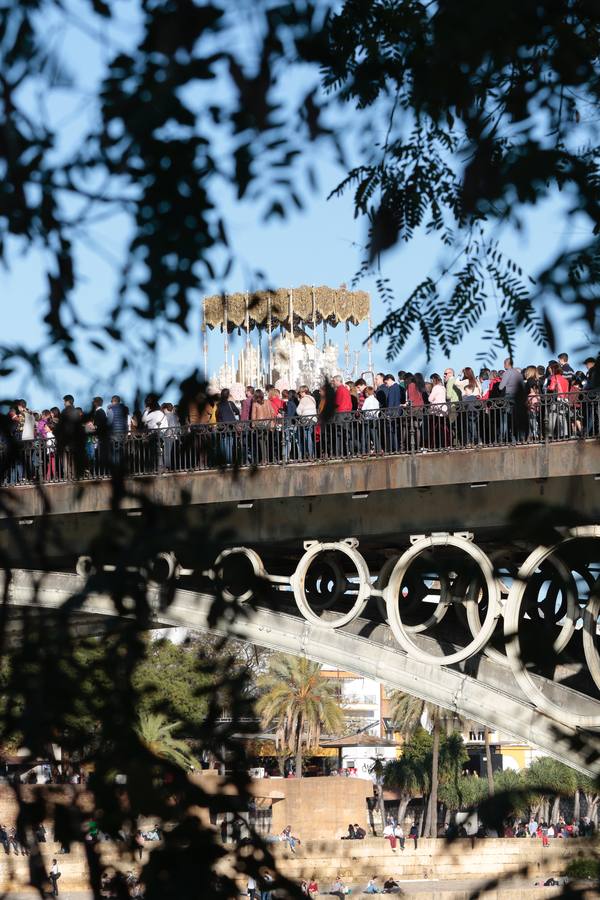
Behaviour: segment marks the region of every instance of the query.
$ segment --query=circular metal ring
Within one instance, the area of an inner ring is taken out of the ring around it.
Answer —
[[[597,589],[598,593],[593,596],[584,613],[583,645],[584,653],[591,675],[597,687],[600,687],[600,656],[596,647],[595,641],[597,630],[598,617],[600,614],[600,584]]]
[[[343,597],[347,584],[345,573],[337,560],[331,556],[328,559],[326,555],[321,562],[321,571],[316,573],[312,571],[315,567],[315,561],[308,569],[305,576],[304,586],[305,594],[311,599],[306,599],[312,609],[316,609],[321,611],[331,609]],[[318,592],[317,581],[323,578],[323,568],[328,569],[333,575],[334,585],[334,589],[329,597],[325,598],[318,596]]]
[[[397,641],[410,657],[427,664],[446,665],[462,661],[480,651],[487,642],[494,629],[496,620],[500,614],[499,589],[490,560],[476,545],[462,537],[450,535],[433,535],[415,542],[396,563],[383,594],[386,604],[389,625]],[[425,550],[437,546],[450,546],[462,550],[477,563],[484,577],[488,592],[488,609],[483,623],[479,623],[476,600],[467,600],[467,622],[474,636],[472,641],[463,648],[445,656],[435,656],[423,650],[411,639],[409,631],[402,621],[397,600],[406,573],[413,560]]]
[[[180,567],[174,553],[169,551],[167,552],[161,551],[150,562],[148,581],[153,584],[163,585],[172,579],[178,577]],[[160,568],[165,569],[161,574]]]
[[[255,578],[262,578],[266,577],[266,571],[263,563],[260,557],[256,551],[250,548],[242,547],[235,547],[223,550],[217,557],[214,563],[213,568],[214,577],[220,581],[222,585],[222,594],[225,600],[229,602],[245,602],[253,598],[255,592],[250,588],[238,594],[231,592],[223,583],[223,573],[222,564],[228,558],[234,555],[240,555],[245,556],[250,563]]]
[[[420,633],[437,624],[442,621],[451,604],[451,600],[448,595],[448,582],[446,578],[440,579],[440,601],[435,607],[432,615],[424,622],[413,625],[404,625],[405,630],[409,633]],[[377,598],[380,611],[384,620],[388,622],[387,605],[385,601],[385,590],[389,582],[392,573],[400,558],[401,557],[388,559],[379,573],[376,583],[376,587],[382,592],[383,596]],[[443,599],[445,595],[447,599]]]
[[[308,548],[300,560],[290,580],[297,606],[305,619],[312,623],[332,628],[342,627],[350,623],[362,612],[371,593],[370,576],[369,570],[365,560],[355,547],[343,541],[327,543],[316,543]],[[352,562],[356,568],[359,580],[359,587],[357,596],[352,607],[349,612],[329,621],[321,618],[314,612],[307,599],[305,588],[305,578],[312,563],[320,553],[337,551],[347,556]]]
[[[569,530],[567,538],[549,547],[542,546],[533,551],[519,570],[517,578],[511,587],[504,614],[504,627],[507,655],[515,678],[523,691],[538,709],[569,726],[594,728],[600,726],[600,714],[591,716],[574,713],[550,700],[536,684],[523,662],[518,630],[521,605],[528,579],[538,567],[558,550],[565,545],[579,538],[600,538],[600,526],[583,526]],[[597,605],[595,598],[588,606],[584,615],[584,628],[583,639],[584,651],[592,676],[596,682],[596,674],[600,679],[600,664],[590,663],[593,654],[598,655],[593,642],[597,617],[593,613]],[[564,640],[564,625],[553,646],[556,653],[565,647],[573,632],[575,625],[577,606],[573,591],[569,588],[567,599],[568,639]],[[559,560],[554,560],[555,564],[562,566],[567,575],[566,584],[570,585],[572,580],[566,566]],[[591,625],[592,620],[594,632]]]
[[[76,574],[81,577],[88,577],[95,572],[95,566],[91,556],[86,555],[78,557],[75,567]]]

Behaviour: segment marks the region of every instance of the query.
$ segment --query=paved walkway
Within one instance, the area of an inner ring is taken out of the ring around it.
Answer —
[[[401,880],[402,896],[407,896],[431,892],[440,893],[471,892],[477,889],[481,891],[489,884],[493,877],[491,876],[487,879],[469,879],[437,880],[433,879],[411,880]],[[536,883],[541,887],[543,883],[552,873],[548,873],[535,879],[510,879],[504,880],[497,886],[491,889],[497,890],[500,895],[505,891],[532,890]],[[59,896],[64,900],[92,900],[93,896],[91,892],[74,891],[76,892],[61,892]],[[31,900],[35,893],[32,891],[28,893],[9,893],[3,895],[3,900]],[[352,893],[352,897],[359,897],[363,894],[354,887]],[[562,885],[563,879],[558,878]],[[328,896],[326,893],[318,896]],[[364,894],[364,897],[373,896]],[[395,895],[384,895],[392,897]]]

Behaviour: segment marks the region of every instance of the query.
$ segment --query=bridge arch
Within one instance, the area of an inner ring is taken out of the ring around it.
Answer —
[[[600,737],[594,732],[566,726],[562,720],[540,712],[503,664],[484,655],[450,666],[413,659],[392,640],[387,625],[358,617],[343,630],[308,621],[296,614],[244,604],[243,615],[213,624],[208,617],[214,597],[210,594],[178,587],[167,612],[158,612],[160,589],[149,590],[156,601],[155,627],[185,626],[190,629],[232,636],[274,650],[307,657],[324,664],[336,666],[379,681],[390,687],[402,690],[534,745],[558,759],[589,774],[596,774]],[[36,580],[35,596],[39,609],[56,610],[75,593],[85,589],[86,580],[76,575],[57,573],[47,574],[18,569],[13,574],[7,593],[9,607],[30,606]],[[93,593],[86,597],[82,611],[91,621],[98,620],[100,632],[102,618],[114,617],[114,608],[109,594]],[[541,689],[551,690],[561,709],[576,708],[582,701],[581,694],[564,685],[554,685],[534,674],[534,683]]]

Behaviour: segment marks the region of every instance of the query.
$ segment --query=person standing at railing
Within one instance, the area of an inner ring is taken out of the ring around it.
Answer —
[[[168,402],[161,403],[161,408],[165,415],[167,422],[167,428],[163,435],[163,449],[165,465],[168,469],[177,468],[177,455],[176,450],[178,446],[178,432],[180,425],[179,417],[172,403]]]
[[[362,408],[362,414],[364,418],[364,428],[362,452],[366,455],[373,453],[379,453],[381,449],[379,426],[380,405],[375,393],[374,387],[369,386],[365,386],[365,397]]]
[[[481,401],[482,393],[481,386],[471,367],[465,367],[454,384],[461,391],[464,410],[458,420],[461,424],[461,443],[467,442],[471,444],[477,443],[479,438],[478,419],[478,413],[476,409],[477,401]]]
[[[275,412],[269,399],[265,398],[262,390],[256,390],[251,412],[251,420],[253,424],[252,443],[252,452],[253,460],[256,464],[269,462],[272,452],[272,433],[274,426]]]
[[[569,417],[573,434],[579,437],[584,436],[584,412],[582,400],[583,398],[582,392],[584,383],[583,373],[577,371],[570,383],[568,399],[569,407]]]
[[[129,431],[129,412],[128,408],[121,400],[120,395],[112,395],[111,402],[106,409],[107,423],[109,433],[109,437],[112,443],[112,460],[115,465],[121,465],[123,461],[124,443],[126,437]]]
[[[55,440],[53,432],[53,422],[50,410],[44,409],[36,422],[35,435],[36,440],[40,443],[40,452],[43,463],[43,475],[46,481],[52,481],[56,475],[55,452]]]
[[[424,408],[428,403],[428,396],[425,391],[425,385],[423,377],[421,373],[406,373],[405,377],[406,383],[406,400],[410,418],[410,432],[408,436],[409,446],[415,450],[421,448],[423,442],[427,443],[427,425],[422,415]],[[414,437],[414,444],[410,443]]]
[[[334,397],[335,411],[333,423],[324,423],[326,429],[332,429],[333,439],[330,446],[330,451],[334,457],[346,457],[350,448],[350,426],[349,417],[353,410],[351,394],[340,375],[335,375],[332,380],[332,385],[335,393]]]
[[[296,415],[298,420],[298,431],[300,454],[301,458],[306,459],[310,459],[314,457],[314,430],[317,419],[317,410],[315,400],[307,385],[301,385],[298,390],[299,396],[299,401],[296,410]]]
[[[217,423],[221,425],[219,432],[219,440],[221,453],[224,460],[227,465],[232,465],[234,454],[234,443],[236,434],[234,427],[235,423],[239,420],[239,410],[237,406],[230,398],[230,392],[228,388],[221,389],[220,399],[217,405]]]
[[[448,416],[450,437],[452,442],[456,425],[457,415],[453,405],[462,400],[462,395],[460,391],[456,386],[456,379],[454,370],[451,368],[446,368],[443,374],[446,393],[446,398],[449,403],[449,411]]]
[[[529,387],[527,398],[527,402],[529,418],[529,433],[535,442],[539,439],[541,432],[541,425],[540,421],[541,411],[541,397],[539,385],[535,383]]]
[[[500,418],[500,433],[499,437],[501,442],[506,442],[511,439],[515,442],[521,431],[520,425],[521,411],[519,405],[521,400],[526,402],[524,381],[521,371],[513,367],[513,360],[507,357],[504,361],[504,371],[499,386],[499,390],[510,404],[510,408],[502,411]]]
[[[561,375],[571,384],[572,381],[575,375],[575,373],[572,367],[569,362],[569,358],[567,353],[560,353],[558,356],[558,362],[560,367]]]
[[[255,390],[253,386],[250,385],[245,388],[245,396],[240,405],[240,421],[248,423],[251,421],[251,414]],[[250,451],[250,437],[249,426],[245,426],[241,432],[242,454],[242,463],[247,465],[252,462]]]
[[[381,408],[384,409],[387,407],[387,397],[388,389],[385,383],[385,374],[380,372],[375,375],[374,386],[375,384],[375,394]]]
[[[77,468],[84,467],[85,459],[86,436],[81,416],[74,404],[74,397],[67,393],[63,398],[63,408],[60,414],[55,430],[58,458],[60,462],[60,477],[66,479],[73,477]],[[72,462],[76,463],[75,468]]]
[[[429,403],[429,444],[432,449],[440,449],[448,447],[449,443],[448,425],[447,421],[448,405],[446,401],[446,390],[438,373],[433,373],[430,377],[432,387],[428,397]]]
[[[120,437],[128,432],[128,425],[129,411],[127,407],[121,400],[120,395],[114,395],[106,410],[107,422],[111,434],[116,437]]]
[[[251,412],[255,390],[253,386],[247,386],[245,389],[245,396],[241,403],[240,410],[240,421],[251,421]]]
[[[145,400],[145,407],[142,417],[142,424],[149,433],[149,439],[147,445],[142,443],[142,447],[148,446],[150,457],[148,461],[149,467],[148,472],[156,469],[161,470],[162,464],[161,431],[168,427],[167,419],[159,404],[158,397],[154,394],[149,394]]]
[[[17,399],[10,409],[8,415],[11,425],[13,439],[15,443],[15,459],[10,478],[11,482],[19,482],[25,479],[30,480],[35,471],[37,463],[35,452],[35,448],[32,443],[35,436],[35,418],[33,412],[29,410],[25,399]]]
[[[585,415],[585,433],[587,437],[600,435],[600,354],[597,359],[589,357],[584,360],[584,364],[586,371],[584,386],[584,390],[594,392],[595,396],[587,399]]]
[[[107,415],[103,407],[103,399],[98,396],[93,398],[92,403],[92,414],[90,420],[90,433],[93,437],[92,441],[93,451],[91,458],[94,464],[95,474],[103,474],[107,470],[110,456],[109,451],[109,431]]]
[[[295,390],[291,389],[282,391],[282,396],[284,403],[283,413],[284,417],[282,438],[283,440],[283,456],[285,463],[291,458],[297,459],[299,457],[298,431],[295,419],[297,414],[297,408],[299,400]]]
[[[569,404],[568,400],[569,382],[562,374],[559,362],[553,360],[549,363],[548,370],[549,376],[547,388],[547,394],[551,396],[548,415],[548,437],[563,439],[568,436],[569,427],[568,422]]]
[[[358,410],[361,410],[366,396],[365,391],[367,386],[364,379],[360,378],[355,383],[355,385],[357,392]]]
[[[353,381],[346,381],[345,384],[349,391],[351,396],[352,407],[353,411],[357,411],[359,408],[358,389]]]
[[[406,402],[406,389],[399,384],[391,373],[385,375],[386,399],[386,407],[387,411],[384,422],[384,430],[383,449],[389,452],[395,452],[402,448],[403,444],[402,438],[399,432],[401,425],[399,418],[402,414],[402,408]]]
[[[490,370],[487,368],[481,368],[479,375],[479,381],[481,389],[481,393],[482,399],[486,397],[488,393],[490,384]]]

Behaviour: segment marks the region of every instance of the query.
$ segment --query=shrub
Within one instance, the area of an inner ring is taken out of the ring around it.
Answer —
[[[578,879],[589,879],[600,880],[600,860],[593,858],[579,858],[570,862],[566,869],[565,874],[571,878]]]

